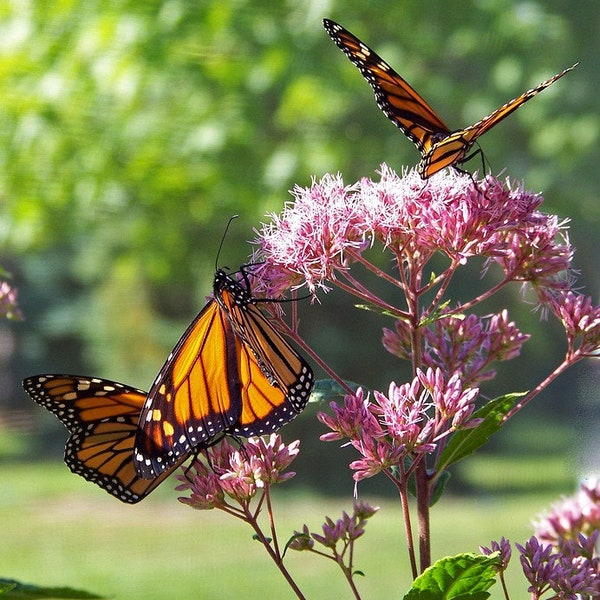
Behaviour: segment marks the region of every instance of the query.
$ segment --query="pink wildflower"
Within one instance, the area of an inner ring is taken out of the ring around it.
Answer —
[[[520,332],[515,323],[508,320],[508,312],[504,310],[497,314],[485,317],[475,315],[443,317],[436,321],[433,326],[424,330],[426,349],[422,360],[425,366],[441,368],[445,372],[456,372],[461,373],[463,380],[473,384],[493,378],[496,372],[489,367],[493,362],[509,360],[519,355],[522,345],[531,337]]]
[[[268,262],[275,265],[277,287],[282,288],[283,274],[288,273],[291,282],[296,280],[297,275],[301,275],[312,294],[317,287],[324,287],[324,279],[336,280],[336,271],[347,270],[350,259],[347,255],[347,249],[362,249],[365,244],[365,232],[356,226],[356,203],[358,199],[352,194],[352,187],[345,187],[340,176],[325,175],[319,182],[314,181],[310,188],[296,186],[292,192],[295,200],[293,204],[288,204],[281,215],[271,214],[272,223],[263,225],[259,239],[263,254],[268,257]],[[260,277],[268,279],[271,272],[268,264],[263,267]],[[281,294],[281,289],[270,289],[274,297]]]
[[[568,243],[561,244],[554,241],[565,229],[557,220],[535,211],[543,199],[505,181],[504,185],[490,177],[473,186],[469,178],[452,170],[446,171],[429,180],[425,187],[414,170],[401,178],[384,164],[381,168],[379,182],[366,179],[346,187],[340,176],[327,175],[307,188],[293,189],[294,202],[287,204],[281,215],[271,215],[271,222],[262,226],[256,241],[261,250],[259,254],[266,263],[261,268],[261,275],[272,280],[272,296],[280,295],[287,283],[289,288],[305,284],[312,294],[318,288],[327,289],[325,281],[335,282],[338,275],[347,271],[352,262],[377,240],[392,250],[400,264],[405,259],[421,268],[435,252],[444,254],[457,264],[464,264],[471,256],[482,255],[502,265],[509,279],[557,287],[557,274],[568,269],[572,251]]]
[[[489,547],[480,546],[480,550],[484,555],[488,556],[495,552],[500,552],[501,564],[500,570],[503,571],[508,567],[512,553],[511,547],[509,542],[506,538],[502,537],[500,542],[492,541]]]
[[[555,503],[547,513],[538,516],[535,523],[536,536],[544,542],[555,543],[560,539],[575,539],[579,533],[589,534],[596,530],[600,530],[600,481],[591,481],[583,484],[578,492],[572,496],[562,498],[559,502]]]
[[[570,346],[574,346],[576,339],[582,337],[581,352],[586,355],[600,350],[600,306],[594,306],[589,297],[570,291],[561,291],[551,298],[550,306],[555,315],[559,318],[564,327]]]
[[[341,558],[344,553],[343,548],[340,553],[336,551],[338,543],[342,542],[344,546],[351,544],[365,533],[366,521],[380,509],[364,502],[355,499],[353,513],[350,515],[344,511],[341,518],[335,521],[327,516],[322,528],[322,534],[310,533],[308,527],[304,524],[302,532],[294,532],[298,539],[289,544],[292,549],[299,550],[311,550],[316,542],[332,550]]]
[[[10,286],[8,282],[4,281],[0,281],[0,318],[4,318],[16,320],[22,320],[23,318],[22,314],[18,306],[17,291],[15,288]]]
[[[333,412],[333,416],[323,412],[317,413],[317,418],[332,431],[320,436],[321,441],[337,441],[345,438],[356,439],[360,437],[364,429],[373,430],[376,436],[381,433],[381,429],[369,409],[369,401],[365,396],[362,388],[358,388],[355,393],[346,395],[344,399],[344,405],[340,406],[335,402],[330,402],[330,407]]]
[[[249,438],[243,449],[239,450],[235,448],[225,439],[219,444],[205,450],[206,462],[198,459],[178,479],[183,483],[176,488],[178,491],[191,490],[190,498],[180,497],[180,501],[196,509],[225,508],[229,506],[226,501],[226,496],[244,506],[261,490],[273,484],[285,481],[294,476],[293,472],[284,472],[298,454],[299,442],[295,441],[288,445],[284,444],[278,434],[272,434],[267,438]]]
[[[541,544],[538,539],[534,536],[523,546],[516,544],[520,554],[520,561],[525,575],[530,584],[528,590],[536,599],[549,590],[555,591],[556,597],[576,600],[582,596],[593,597],[600,597],[600,573],[598,560],[593,557],[593,548],[598,536],[598,532],[588,538],[581,535],[575,540],[560,540],[556,548],[549,544]]]
[[[350,464],[356,482],[384,471],[389,475],[392,467],[399,467],[402,473],[408,457],[415,465],[424,455],[433,453],[442,439],[458,427],[472,427],[478,422],[470,420],[478,393],[478,389],[464,387],[459,375],[454,373],[447,381],[440,370],[429,369],[426,373],[419,370],[412,382],[399,386],[391,382],[387,395],[377,391],[373,393],[373,401],[366,401],[360,388],[355,394],[345,396],[343,408],[332,402],[333,416],[320,412],[318,418],[333,431],[321,436],[322,441],[332,441],[348,438],[351,444],[362,456]]]

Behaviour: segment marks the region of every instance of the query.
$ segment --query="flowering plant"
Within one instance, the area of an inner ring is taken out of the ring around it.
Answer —
[[[304,287],[314,295],[335,285],[361,301],[361,305],[394,319],[393,327],[383,328],[382,343],[385,350],[411,363],[412,379],[404,383],[391,382],[385,392],[351,387],[320,357],[313,358],[346,391],[343,403],[334,402],[317,417],[329,429],[320,439],[349,443],[359,455],[350,465],[355,482],[379,475],[387,477],[398,491],[414,585],[407,597],[447,598],[450,588],[461,590],[461,597],[485,598],[497,572],[503,573],[510,556],[508,541],[495,542],[480,555],[465,554],[431,564],[430,508],[443,492],[448,467],[473,453],[563,371],[585,357],[597,356],[600,348],[600,308],[575,290],[570,262],[573,254],[564,221],[538,210],[543,198],[507,180],[503,183],[489,176],[479,181],[450,169],[439,173],[424,183],[414,171],[401,177],[382,164],[379,181],[364,179],[347,187],[340,176],[327,175],[307,188],[294,188],[294,200],[259,231],[256,276],[261,293],[270,298]],[[298,451],[297,442],[286,447],[277,436],[267,443],[251,440],[243,453],[226,445],[206,451],[213,469],[200,462],[193,477],[182,478],[180,490],[189,489],[192,496],[181,500],[197,508],[219,508],[249,522],[300,598],[304,596],[282,564],[286,548],[317,552],[339,563],[355,598],[360,598],[353,568],[354,544],[377,509],[356,501],[352,515],[345,514],[336,522],[327,518],[322,534],[310,533],[306,526],[296,533],[281,552],[270,507],[270,485],[283,479],[280,469],[286,467]],[[565,329],[566,349],[564,359],[530,393],[506,394],[491,400],[484,399],[478,386],[496,377],[495,364],[515,358],[529,337],[518,328],[505,309],[482,316],[475,311],[512,281],[531,289],[542,312],[556,317]],[[532,599],[553,592],[555,597],[600,596],[599,563],[593,552],[598,526],[597,519],[592,527],[579,527],[576,536],[535,537],[518,547]],[[449,297],[450,285],[457,271],[479,256],[483,258],[482,276],[491,282],[486,289],[458,303]],[[384,280],[395,292],[391,301],[379,296],[360,278],[366,271]],[[395,268],[392,275],[368,258],[375,245],[390,256]],[[257,528],[257,516],[266,503],[271,529],[270,539]],[[415,495],[418,532],[414,533],[408,491]],[[293,326],[286,331],[308,350]],[[252,513],[248,508],[253,498],[257,504]],[[231,499],[241,506],[234,510]]]

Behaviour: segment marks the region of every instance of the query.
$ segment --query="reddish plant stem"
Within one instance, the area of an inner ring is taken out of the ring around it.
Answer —
[[[420,569],[421,573],[431,565],[431,548],[430,525],[430,514],[429,510],[430,504],[430,489],[427,474],[426,461],[420,461],[415,472],[416,491],[417,501],[418,524]]]
[[[411,518],[410,514],[406,481],[407,477],[403,476],[401,480],[391,477],[395,484],[398,490],[404,522],[407,546],[411,568],[413,579],[415,579],[418,575],[415,551],[412,530]]]
[[[247,511],[244,520],[249,523],[254,530],[257,537],[292,589],[296,595],[301,600],[307,600],[296,584],[291,575],[284,566],[282,558],[273,548],[263,533],[260,527],[249,511]]]
[[[554,380],[568,368],[583,357],[577,352],[569,356],[551,373],[530,392],[526,395],[524,399],[515,405],[506,415],[502,421],[505,422],[517,413]]]

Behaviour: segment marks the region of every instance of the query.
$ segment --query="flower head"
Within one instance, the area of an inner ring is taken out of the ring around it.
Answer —
[[[191,490],[191,497],[179,497],[180,501],[197,509],[223,508],[228,505],[225,498],[229,498],[244,506],[261,490],[273,484],[285,481],[294,476],[293,472],[284,472],[298,454],[300,442],[296,441],[286,445],[278,434],[271,434],[268,438],[250,437],[242,449],[236,449],[225,439],[219,444],[205,450],[205,461],[198,459],[178,479],[183,483],[176,488],[178,491]]]
[[[313,548],[315,542],[332,550],[335,556],[337,552],[337,546],[341,542],[345,545],[349,545],[364,534],[366,522],[380,509],[362,501],[355,500],[351,516],[344,511],[341,518],[335,521],[328,517],[323,524],[321,534],[309,533],[308,525],[303,526],[302,532],[295,531],[295,538],[290,544],[291,548],[297,550],[308,550]]]
[[[581,532],[588,535],[600,529],[600,481],[593,480],[582,484],[578,492],[572,496],[563,498],[558,502],[553,504],[550,510],[544,514],[538,516],[534,524],[537,537],[544,542],[556,544],[559,539],[575,539]]]
[[[263,225],[258,239],[262,252],[268,259],[261,273],[261,278],[268,280],[271,273],[270,264],[276,265],[270,293],[275,297],[281,295],[286,273],[288,276],[288,287],[293,287],[299,274],[312,293],[318,287],[324,287],[324,279],[335,279],[337,271],[346,270],[350,259],[347,255],[347,249],[361,249],[365,244],[364,230],[357,226],[355,204],[358,199],[352,193],[353,188],[345,186],[340,175],[326,175],[319,181],[314,180],[309,188],[295,187],[292,191],[294,202],[286,205],[281,215],[271,214],[272,223]]]
[[[352,185],[345,185],[340,175],[327,175],[305,188],[296,187],[292,192],[294,200],[287,204],[281,214],[272,214],[270,223],[263,224],[256,240],[264,264],[258,269],[273,298],[287,289],[306,285],[312,294],[317,288],[328,289],[326,281],[334,282],[377,240],[392,251],[400,264],[405,262],[422,267],[434,253],[444,254],[455,264],[464,264],[471,257],[478,255],[486,257],[489,265],[494,262],[500,264],[509,280],[529,281],[540,287],[559,288],[559,274],[568,269],[572,251],[566,239],[564,223],[537,211],[542,196],[527,192],[507,180],[504,184],[490,177],[474,184],[470,178],[450,169],[439,174],[425,185],[414,170],[401,177],[384,164],[377,181],[364,178]]]
[[[405,461],[408,457],[415,465],[424,455],[433,453],[446,436],[459,427],[472,427],[477,423],[470,419],[478,393],[478,389],[465,387],[458,373],[446,379],[441,370],[429,369],[425,372],[419,370],[416,377],[410,382],[401,385],[391,382],[387,394],[377,391],[373,392],[373,401],[365,399],[362,389],[345,397],[343,407],[335,403],[330,404],[334,414],[319,413],[318,419],[332,430],[320,437],[324,441],[334,441],[348,438],[350,443],[362,456],[350,464],[356,481],[373,476],[383,471],[389,474],[394,466],[404,473]]]
[[[501,565],[500,570],[503,571],[508,567],[512,553],[511,547],[509,542],[506,538],[502,537],[500,542],[492,541],[489,547],[480,546],[480,550],[484,555],[488,556],[495,552],[500,552]]]
[[[556,546],[540,543],[538,539],[534,536],[523,546],[516,544],[520,554],[520,561],[525,575],[530,584],[528,591],[539,597],[547,590],[551,590],[557,593],[555,597],[576,600],[581,597],[600,597],[600,564],[597,559],[592,556],[594,546],[598,537],[598,531],[588,539],[583,534],[572,540],[560,540]]]
[[[551,309],[561,322],[565,330],[569,342],[572,347],[577,338],[582,338],[581,352],[585,354],[591,354],[600,350],[600,306],[594,306],[590,297],[570,291],[560,291],[552,296],[549,301]]]

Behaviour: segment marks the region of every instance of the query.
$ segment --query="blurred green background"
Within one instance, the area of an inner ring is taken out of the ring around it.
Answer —
[[[383,161],[398,170],[419,160],[417,149],[379,112],[367,83],[321,29],[324,15],[338,21],[375,49],[430,102],[451,127],[462,128],[577,60],[580,66],[480,139],[492,170],[523,181],[526,188],[545,193],[544,210],[571,219],[570,239],[578,251],[573,265],[581,272],[580,285],[598,297],[599,156],[600,16],[597,1],[421,0],[364,2],[164,1],[5,0],[0,7],[0,265],[12,273],[26,321],[0,325],[0,468],[38,456],[59,458],[66,434],[56,420],[29,401],[19,387],[22,377],[47,371],[94,375],[148,388],[164,359],[210,291],[217,250],[230,215],[240,214],[227,235],[218,263],[235,268],[247,260],[254,232],[268,211],[278,211],[290,197],[287,190],[328,172],[341,172],[348,183],[373,173]],[[587,435],[598,422],[597,375],[589,363],[571,371],[493,441],[494,456],[478,458],[456,474],[449,490],[455,494],[537,490],[541,496],[567,491],[584,468]],[[308,342],[344,377],[381,389],[406,377],[406,369],[380,348],[381,317],[356,311],[348,297],[334,291],[317,306],[301,303],[302,329]],[[501,296],[522,329],[534,335],[518,362],[506,363],[484,392],[491,397],[508,391],[529,389],[549,373],[565,352],[560,328],[522,302],[517,285]],[[302,438],[303,455],[298,468],[297,489],[350,495],[353,487],[346,467],[351,452],[317,442],[321,430],[312,407],[285,431]],[[90,491],[113,512],[127,509],[99,490]],[[361,490],[382,495],[387,489],[368,482]],[[462,281],[465,291],[480,275],[474,269]],[[37,504],[35,477],[28,501]],[[21,495],[6,502],[22,506]],[[60,477],[76,479],[62,467]]]

